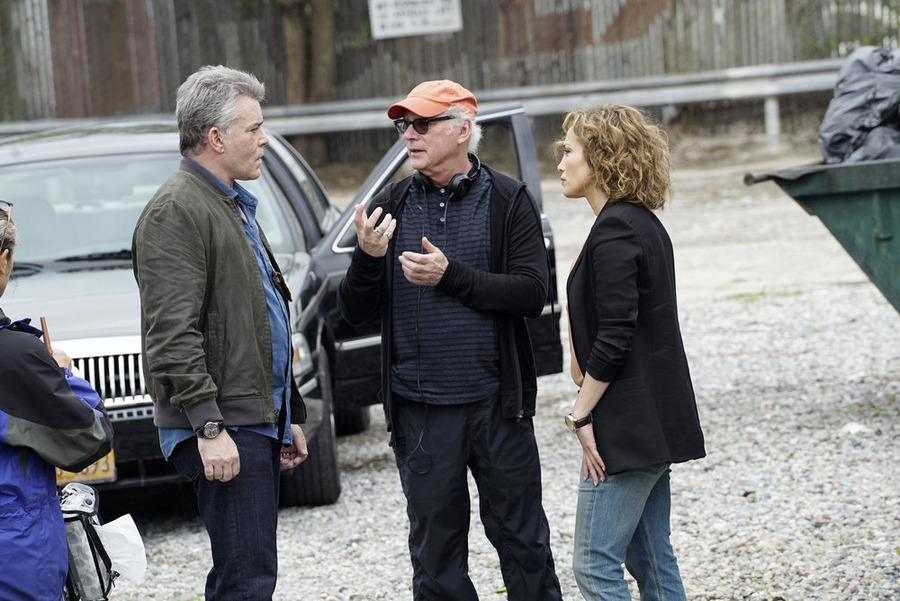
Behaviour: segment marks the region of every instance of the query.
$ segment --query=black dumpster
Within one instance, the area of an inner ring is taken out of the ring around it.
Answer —
[[[894,307],[900,313],[900,243],[897,239],[897,230],[900,225],[900,159],[881,160],[835,164],[815,164],[745,175],[744,182],[748,185],[771,180],[777,184],[810,214],[817,216]]]

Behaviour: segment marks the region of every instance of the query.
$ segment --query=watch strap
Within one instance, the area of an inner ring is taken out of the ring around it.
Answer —
[[[195,431],[196,435],[200,437],[209,439],[216,438],[224,428],[224,422],[220,421],[207,421],[206,423]]]
[[[585,417],[575,420],[574,421],[574,427],[576,430],[592,422],[592,416],[589,412]]]
[[[566,416],[566,424],[570,430],[574,431],[592,422],[592,416],[590,412],[584,417],[577,419],[576,420],[571,413]]]

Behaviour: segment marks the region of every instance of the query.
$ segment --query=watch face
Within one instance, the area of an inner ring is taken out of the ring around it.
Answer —
[[[565,416],[565,423],[568,429],[569,429],[573,431],[575,430],[575,421],[571,414]]]
[[[211,422],[204,425],[202,432],[203,437],[208,438],[213,438],[217,437],[221,430],[220,424],[213,422]]]

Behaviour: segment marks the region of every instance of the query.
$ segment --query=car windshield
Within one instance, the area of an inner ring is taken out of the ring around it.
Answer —
[[[13,219],[19,230],[19,239],[16,251],[16,266],[25,269],[40,268],[54,262],[69,264],[85,261],[117,260],[130,262],[131,239],[134,226],[143,208],[158,188],[178,167],[181,156],[176,152],[164,152],[65,159],[23,164],[0,168],[0,190],[3,198],[14,203]],[[263,179],[240,183],[261,200],[257,217],[276,253],[288,242],[284,219],[277,219],[272,188]]]

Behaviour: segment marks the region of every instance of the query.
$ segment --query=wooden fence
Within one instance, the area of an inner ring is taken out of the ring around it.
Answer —
[[[335,24],[333,101],[397,96],[424,79],[451,77],[476,90],[654,76],[839,57],[861,44],[897,47],[900,25],[900,0],[461,0],[464,28],[457,33],[374,40],[370,36],[366,0],[333,3]],[[290,50],[284,46],[283,0],[1,0],[0,5],[0,121],[101,116],[173,111],[175,89],[186,76],[202,64],[221,63],[253,71],[267,84],[269,104],[285,104],[285,77]]]

